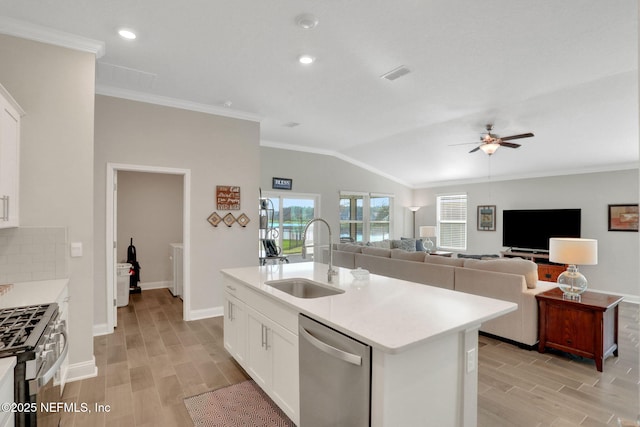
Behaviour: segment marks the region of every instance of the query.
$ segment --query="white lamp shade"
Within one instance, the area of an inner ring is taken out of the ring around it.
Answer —
[[[413,212],[415,212],[419,210],[420,208],[420,206],[409,206],[408,209]]]
[[[436,235],[436,227],[434,226],[420,226],[419,229],[419,234],[421,238],[430,237],[435,237]]]
[[[597,264],[597,240],[593,239],[569,238],[550,238],[549,253],[550,261],[561,264],[584,265],[593,265]]]

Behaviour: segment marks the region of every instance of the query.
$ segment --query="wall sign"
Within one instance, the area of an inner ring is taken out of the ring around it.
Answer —
[[[291,190],[292,188],[292,179],[287,178],[283,178],[273,177],[272,180],[272,188],[274,189],[287,190]]]
[[[216,186],[216,192],[217,210],[240,210],[240,186]]]

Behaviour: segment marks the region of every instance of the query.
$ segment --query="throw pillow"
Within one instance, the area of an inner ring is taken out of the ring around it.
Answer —
[[[407,251],[414,252],[416,251],[416,246],[415,239],[404,238],[406,239],[396,240],[391,240],[391,249],[402,249]]]

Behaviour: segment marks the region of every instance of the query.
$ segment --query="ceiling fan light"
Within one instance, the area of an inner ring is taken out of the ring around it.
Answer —
[[[480,146],[480,149],[484,152],[489,155],[492,155],[499,148],[500,144],[496,143],[488,143]]]

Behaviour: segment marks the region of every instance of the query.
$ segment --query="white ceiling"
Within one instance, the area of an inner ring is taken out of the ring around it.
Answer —
[[[639,159],[638,110],[638,4],[636,0],[456,0],[315,0],[193,0],[186,2],[159,0],[19,0],[0,0],[2,16],[105,42],[106,54],[98,59],[97,92],[136,97],[155,96],[261,120],[261,144],[337,155],[415,188],[481,180],[636,167]],[[475,145],[453,145],[478,141],[486,123],[495,123],[494,132],[502,136],[533,131],[536,137],[517,141],[524,145],[517,149],[500,148],[491,158],[480,151],[467,154]],[[302,13],[314,13],[320,22],[314,30],[296,27],[295,17]],[[379,77],[402,64],[412,72],[392,83]],[[139,33],[135,41],[120,40],[115,31],[124,25]],[[306,52],[318,58],[310,67],[297,63],[297,56]],[[301,123],[295,128],[284,126],[290,122]]]

